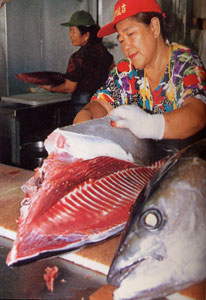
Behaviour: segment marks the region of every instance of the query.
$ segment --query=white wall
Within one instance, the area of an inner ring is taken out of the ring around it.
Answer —
[[[8,80],[7,75],[8,71],[7,64],[8,61],[7,56],[7,48],[6,29],[6,10],[5,5],[4,7],[0,9],[0,97],[2,96],[6,96],[8,93]]]
[[[114,6],[117,1],[115,0],[101,0],[99,1],[102,8],[102,13],[100,13],[100,19],[99,17],[100,23],[101,28],[102,26],[107,24],[113,20],[113,18]],[[109,36],[104,38],[104,41],[107,42],[111,42],[117,45],[111,50],[111,53],[114,55],[115,61],[116,64],[120,59],[124,57],[120,46],[117,41],[116,36],[116,34],[113,34]]]

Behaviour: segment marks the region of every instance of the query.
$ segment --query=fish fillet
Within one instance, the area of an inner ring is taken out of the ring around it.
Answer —
[[[120,232],[127,220],[130,207],[148,181],[155,173],[164,162],[164,160],[159,161],[149,167],[139,166],[129,161],[109,156],[102,156],[92,157],[88,159],[76,158],[69,154],[68,140],[66,144],[64,138],[58,130],[44,144],[48,146],[49,156],[45,160],[41,168],[35,169],[35,175],[22,187],[26,194],[24,199],[22,205],[17,234],[17,237],[7,258],[7,264],[11,265],[20,261],[37,257],[41,254],[47,252],[53,252],[65,250],[71,250],[86,244],[103,240]],[[51,147],[51,139],[55,138],[53,141],[54,148]],[[100,153],[104,153],[102,145]]]
[[[33,84],[42,85],[58,85],[64,83],[65,79],[65,74],[59,73],[60,72],[45,71],[41,71],[43,72],[38,72],[20,73],[16,74],[15,77],[16,78],[22,81]]]

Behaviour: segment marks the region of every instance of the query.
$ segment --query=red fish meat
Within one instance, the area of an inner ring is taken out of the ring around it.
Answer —
[[[58,272],[58,267],[56,266],[52,266],[54,267],[46,267],[45,271],[45,275],[44,273],[43,277],[46,282],[46,285],[49,291],[53,292],[54,290],[54,283],[56,276],[57,278]]]
[[[16,74],[15,77],[20,80],[26,82],[33,84],[42,85],[58,85],[64,83],[66,78],[64,74],[58,72],[46,71],[39,72],[41,71],[37,72],[21,73]]]
[[[164,162],[164,159],[150,166],[140,166],[128,161],[117,158],[106,156],[100,156],[88,159],[76,158],[76,159],[68,154],[69,148],[64,136],[59,135],[59,139],[53,140],[54,149],[50,149],[48,158],[44,160],[42,167],[35,170],[34,176],[24,185],[23,189],[26,194],[24,200],[23,199],[16,240],[7,258],[7,264],[11,265],[20,261],[36,257],[45,252],[53,252],[65,250],[71,250],[86,244],[103,240],[120,232],[127,220],[130,207],[134,202],[140,192],[149,180]],[[51,135],[52,138],[59,134],[58,129],[56,134]],[[46,144],[50,144],[51,138],[50,137]],[[64,153],[64,149],[67,149],[67,153]],[[54,144],[56,140],[58,145]]]

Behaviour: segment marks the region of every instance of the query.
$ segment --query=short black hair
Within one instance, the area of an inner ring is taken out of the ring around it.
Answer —
[[[82,35],[86,34],[88,31],[90,34],[90,36],[88,41],[87,44],[93,45],[98,43],[102,41],[102,38],[98,38],[97,35],[97,34],[100,29],[101,28],[97,25],[95,25],[87,26],[80,25],[76,27],[79,29],[79,30],[81,34]]]

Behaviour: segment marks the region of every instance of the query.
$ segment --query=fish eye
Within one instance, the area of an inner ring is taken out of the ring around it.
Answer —
[[[151,209],[149,209],[143,212],[140,218],[140,223],[142,227],[146,229],[151,231],[159,229],[163,223],[163,218],[162,214],[159,209],[153,208]]]

